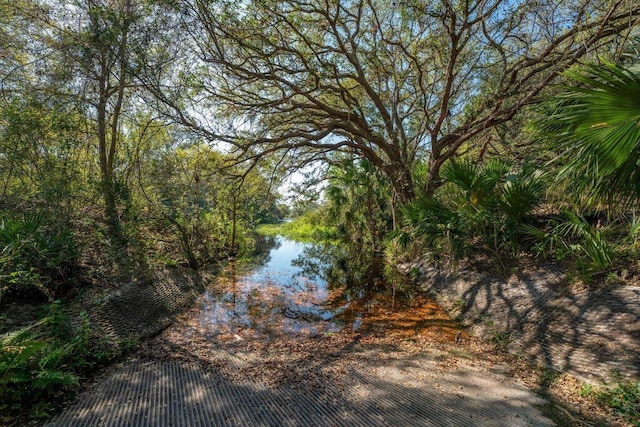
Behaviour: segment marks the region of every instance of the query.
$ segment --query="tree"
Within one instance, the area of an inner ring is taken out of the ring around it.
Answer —
[[[71,106],[58,105],[54,102],[44,102],[36,97],[17,99],[0,109],[0,198],[0,206],[11,209],[24,210],[37,207],[55,212],[59,220],[68,220],[71,214],[70,203],[72,192],[77,194],[80,171],[79,158],[79,148],[84,144],[83,127],[85,121],[83,116]]]
[[[394,213],[389,204],[390,199],[389,195],[390,185],[387,179],[366,159],[355,162],[351,160],[345,160],[339,165],[334,166],[329,172],[329,182],[325,192],[328,206],[328,218],[331,223],[335,224],[343,236],[357,248],[370,250],[374,254],[382,254],[384,247],[384,236],[392,227],[393,218],[389,215]]]
[[[331,159],[334,152],[346,152],[369,161],[389,178],[399,203],[413,199],[416,189],[412,172],[417,163],[428,162],[427,194],[440,185],[439,171],[445,162],[458,154],[460,147],[488,130],[512,119],[524,107],[536,101],[539,94],[561,72],[585,56],[600,54],[616,55],[616,48],[638,21],[640,5],[633,1],[560,0],[522,1],[490,0],[459,1],[441,0],[437,2],[360,0],[345,2],[325,0],[250,1],[240,3],[233,1],[187,0],[181,10],[198,54],[197,72],[191,73],[187,82],[199,95],[191,108],[201,113],[189,115],[189,107],[172,100],[168,103],[176,119],[215,140],[232,143],[238,156],[251,161],[273,152],[285,152],[303,164],[320,159]],[[216,124],[204,122],[202,111],[210,106],[216,113]],[[160,85],[156,85],[156,94],[167,93]]]
[[[127,144],[134,143],[137,125],[136,112],[142,109],[140,86],[136,77],[140,59],[151,60],[151,54],[140,55],[148,41],[155,37],[159,16],[151,4],[141,0],[63,0],[51,1],[39,0],[41,14],[32,16],[33,21],[37,23],[31,30],[32,44],[40,48],[40,54],[36,56],[38,67],[35,71],[50,83],[34,88],[42,94],[77,106],[88,119],[87,133],[90,144],[95,144],[95,159],[99,169],[93,178],[98,184],[104,205],[106,220],[117,240],[121,240],[121,214],[119,205],[129,192],[125,174],[128,167],[121,154]]]
[[[17,85],[23,85],[33,77],[25,71],[30,60],[27,47],[29,45],[28,36],[29,23],[25,16],[28,12],[34,13],[35,6],[30,2],[1,0],[0,6],[0,102],[11,101]]]
[[[132,84],[132,78],[128,63],[130,36],[134,18],[134,6],[131,0],[86,0],[76,6],[82,20],[79,28],[74,31],[63,33],[64,55],[78,67],[75,75],[84,79],[89,88],[85,95],[89,103],[94,109],[93,116],[96,121],[95,132],[98,144],[98,154],[101,177],[101,185],[107,220],[116,232],[119,228],[119,218],[116,205],[117,179],[115,175],[116,155],[122,137],[121,118],[125,98]]]
[[[270,196],[269,183],[257,168],[250,171],[240,171],[229,165],[229,159],[204,143],[193,142],[179,145],[173,144],[148,154],[142,166],[141,185],[147,199],[149,212],[166,235],[167,226],[175,231],[177,242],[189,266],[195,269],[228,253],[234,254],[246,248],[247,232],[253,230],[255,224],[268,210],[273,209],[275,198]]]

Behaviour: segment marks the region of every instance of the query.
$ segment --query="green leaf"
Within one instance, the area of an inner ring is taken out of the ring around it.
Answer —
[[[567,75],[580,85],[564,87],[563,92],[547,103],[554,110],[543,127],[553,141],[559,141],[565,152],[557,159],[566,164],[560,171],[560,178],[569,181],[569,191],[585,194],[592,200],[610,200],[613,196],[627,202],[640,196],[640,76],[629,70],[617,65],[592,65],[583,67]]]

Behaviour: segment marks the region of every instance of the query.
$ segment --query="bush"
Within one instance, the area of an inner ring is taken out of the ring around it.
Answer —
[[[592,276],[607,272],[611,269],[618,254],[615,246],[608,241],[606,237],[608,227],[596,227],[590,224],[581,216],[566,210],[561,217],[551,220],[544,229],[525,224],[521,229],[533,242],[532,251],[536,256],[553,257],[560,261],[568,259],[573,261],[583,279],[589,281]]]
[[[455,259],[480,250],[486,251],[499,260],[504,256],[515,255],[520,250],[522,242],[521,226],[529,220],[532,212],[543,200],[545,189],[544,177],[541,171],[526,165],[516,172],[512,171],[506,163],[492,160],[481,167],[468,161],[452,161],[443,168],[441,175],[445,183],[439,193],[430,197],[420,197],[412,203],[403,207],[403,216],[406,233],[395,233],[390,237],[400,237],[400,241],[405,245],[415,240],[424,242],[435,254]]]
[[[58,300],[51,304],[46,316],[29,326],[0,336],[0,412],[23,416],[28,413],[31,418],[49,417],[59,401],[59,392],[68,391],[78,385],[80,377],[96,367],[120,355],[131,343],[125,342],[117,343],[109,342],[93,333],[86,313],[80,313],[80,322],[76,327],[72,326],[71,317]]]
[[[7,291],[14,291],[21,294],[29,294],[37,291],[51,301],[54,299],[57,283],[66,278],[76,265],[77,257],[77,247],[74,239],[68,228],[54,223],[47,223],[43,214],[25,214],[19,219],[13,218],[6,215],[0,221],[0,296]]]

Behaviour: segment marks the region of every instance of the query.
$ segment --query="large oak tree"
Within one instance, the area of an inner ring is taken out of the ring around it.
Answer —
[[[193,39],[198,66],[179,70],[181,75],[188,75],[189,93],[181,85],[181,93],[199,94],[192,107],[202,112],[187,117],[184,106],[165,96],[165,101],[180,112],[178,119],[212,138],[232,143],[240,157],[251,160],[273,152],[285,153],[302,163],[329,158],[336,152],[346,152],[355,157],[365,158],[391,178],[397,201],[411,200],[416,190],[411,173],[417,162],[428,162],[427,193],[438,187],[441,165],[458,154],[461,147],[484,132],[512,119],[523,107],[536,101],[541,91],[563,71],[587,56],[614,55],[640,18],[640,4],[630,0],[476,0],[456,1],[304,0],[215,1],[207,0],[186,0],[177,4]],[[214,107],[215,121],[210,120],[208,107]]]

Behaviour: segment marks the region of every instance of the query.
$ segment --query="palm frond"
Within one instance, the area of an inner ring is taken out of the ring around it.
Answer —
[[[613,195],[623,196],[627,200],[640,197],[640,76],[629,70],[615,65],[591,65],[567,75],[581,85],[577,86],[565,87],[563,93],[550,102],[555,109],[549,116],[546,131],[566,149],[560,159],[567,165],[561,169],[559,176],[570,181],[570,189],[586,192],[588,197],[594,200],[609,198]]]
[[[502,211],[511,219],[515,220],[519,220],[529,213],[540,203],[544,194],[545,187],[540,179],[516,179],[505,183],[502,193],[501,204]]]
[[[469,191],[473,190],[480,174],[480,168],[474,164],[467,160],[461,161],[453,160],[442,169],[440,174],[442,179],[457,185],[464,190]]]

